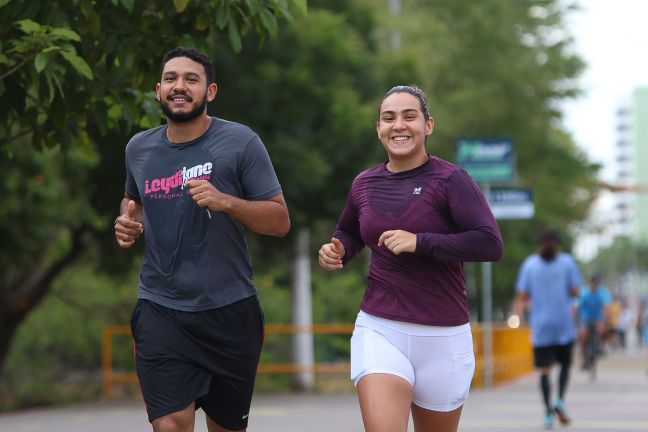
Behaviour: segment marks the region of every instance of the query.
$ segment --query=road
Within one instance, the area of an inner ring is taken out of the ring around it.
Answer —
[[[587,375],[574,368],[572,378],[567,400],[573,422],[568,428],[555,427],[566,432],[621,432],[648,431],[648,362],[646,354],[635,352],[631,354],[611,354],[602,359],[598,379],[594,382],[589,382]],[[248,430],[252,432],[331,432],[360,432],[364,429],[354,393],[332,394],[304,394],[258,395],[254,398]],[[0,415],[0,432],[150,432],[142,401],[138,400],[114,400],[57,408],[35,409]],[[490,390],[474,389],[464,408],[459,430],[469,432],[540,431],[543,412],[536,375],[530,375]],[[203,412],[199,410],[195,431],[206,432]]]

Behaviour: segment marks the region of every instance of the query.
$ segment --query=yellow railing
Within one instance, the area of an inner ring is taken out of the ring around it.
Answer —
[[[530,338],[530,330],[527,326],[513,329],[505,325],[494,324],[492,333],[493,347],[493,384],[499,384],[529,373],[533,371],[533,351]],[[483,331],[479,325],[471,324],[472,328],[474,348],[476,363],[475,375],[473,379],[473,386],[481,388],[484,384],[485,363],[483,359]]]
[[[133,372],[115,372],[112,367],[113,347],[113,336],[118,335],[131,335],[131,329],[129,325],[107,325],[102,330],[102,365],[103,393],[104,397],[109,397],[112,391],[112,388],[115,383],[138,383],[137,375]]]
[[[513,329],[503,326],[493,325],[493,383],[500,383],[533,371],[532,350],[529,337],[529,330],[525,327]],[[103,327],[102,336],[102,363],[103,391],[104,397],[110,397],[113,385],[117,383],[137,383],[137,375],[133,372],[114,372],[113,367],[113,335],[131,335],[130,326],[126,325],[111,325]],[[349,373],[349,363],[319,363],[309,366],[304,366],[291,363],[261,363],[258,367],[258,373],[293,373],[311,371],[317,373]],[[265,328],[266,334],[289,334],[310,332],[316,334],[351,334],[354,328],[353,324],[318,324],[310,326],[298,326],[287,324],[267,324]],[[482,353],[482,331],[479,326],[472,324],[476,361],[476,368],[473,386],[483,386],[484,380],[484,363]]]

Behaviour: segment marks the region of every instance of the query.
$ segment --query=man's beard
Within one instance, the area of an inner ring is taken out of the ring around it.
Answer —
[[[557,248],[553,245],[543,245],[540,249],[539,254],[544,261],[548,262],[553,260],[556,256],[558,252]]]
[[[181,123],[190,121],[200,116],[204,112],[207,102],[207,91],[202,100],[195,108],[190,111],[186,112],[179,112],[177,113],[172,111],[164,101],[160,101],[160,106],[164,114],[169,120],[177,123]],[[177,94],[171,95],[176,97]]]

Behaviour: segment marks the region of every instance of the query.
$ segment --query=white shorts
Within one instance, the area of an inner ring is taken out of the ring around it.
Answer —
[[[376,373],[384,373],[396,375],[408,381],[413,386],[413,403],[425,409],[443,412],[451,411],[463,405],[468,396],[475,367],[471,329],[468,323],[460,326],[442,327],[413,324],[381,318],[359,311],[351,341],[351,378],[356,386],[364,376]]]

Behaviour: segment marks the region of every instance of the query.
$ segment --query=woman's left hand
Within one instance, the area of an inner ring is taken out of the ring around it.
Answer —
[[[416,234],[411,233],[403,230],[390,230],[383,232],[378,241],[378,246],[386,246],[390,251],[396,255],[398,255],[404,252],[413,253],[416,251]]]

